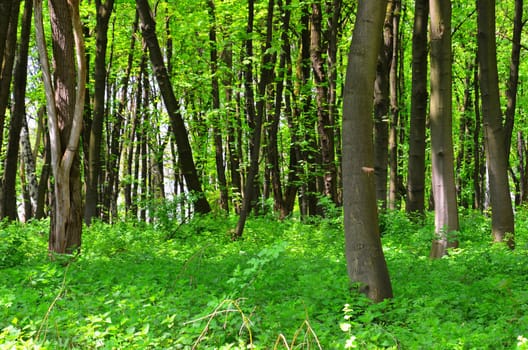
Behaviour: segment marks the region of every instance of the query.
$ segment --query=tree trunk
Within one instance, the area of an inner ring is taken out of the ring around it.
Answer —
[[[383,29],[383,44],[377,59],[377,73],[374,88],[374,143],[375,147],[374,154],[374,174],[376,186],[376,199],[383,209],[387,209],[387,182],[388,150],[388,129],[389,95],[389,71],[391,62],[390,58],[392,54],[393,36],[392,29],[393,1],[389,1],[387,4]]]
[[[53,201],[49,247],[50,252],[59,253],[72,253],[79,249],[81,244],[82,224],[81,183],[78,148],[82,124],[82,117],[85,97],[86,69],[83,35],[79,12],[79,2],[75,0],[66,1],[62,0],[52,0],[49,5],[52,28],[53,58],[55,70],[54,75],[54,84],[52,84],[42,20],[42,5],[41,0],[35,0],[35,22],[40,60],[47,101],[49,131],[50,135],[51,166],[54,177]]]
[[[399,199],[400,201],[398,162],[398,146],[399,112],[399,75],[398,77],[400,47],[399,38],[399,26],[401,7],[401,0],[393,0],[392,27],[392,50],[389,77],[390,114],[389,141],[389,167],[390,171],[389,182],[389,209],[394,210],[398,207]]]
[[[252,129],[252,143],[250,146],[250,162],[244,192],[244,196],[239,218],[233,235],[233,239],[239,239],[242,235],[247,217],[249,213],[253,200],[255,200],[255,188],[259,167],[259,157],[261,142],[262,126],[265,113],[265,101],[267,85],[273,81],[273,73],[271,65],[271,55],[270,51],[271,47],[273,23],[273,14],[274,0],[269,0],[266,27],[266,38],[261,68],[261,75],[258,87],[259,97],[256,103],[256,114],[253,110],[252,81],[252,65],[248,63],[245,73],[245,79],[246,91],[249,95],[246,100],[246,106],[248,110],[248,117],[254,116],[253,123],[249,123]],[[254,10],[254,0],[248,0],[248,21],[247,32],[250,36],[253,32]],[[252,39],[248,39],[246,43],[246,57],[250,59],[253,57]]]
[[[26,0],[23,13],[20,43],[16,59],[14,74],[14,101],[11,118],[9,132],[9,141],[6,154],[2,184],[3,212],[1,216],[12,220],[16,220],[18,216],[17,211],[17,198],[16,193],[18,162],[20,140],[20,136],[26,111],[25,104],[28,57],[32,12],[32,1]]]
[[[17,35],[18,21],[20,4],[20,0],[15,0],[11,1],[10,12],[2,12],[4,17],[0,29],[7,28],[5,33],[0,33],[2,37],[5,35],[4,39],[0,44],[1,51],[0,62],[0,152],[3,146],[4,126],[6,114],[6,110],[9,102],[9,98],[14,61],[16,49]]]
[[[524,24],[523,19],[523,0],[515,0],[515,10],[512,43],[512,47],[509,71],[509,78],[507,84],[507,88],[506,92],[507,102],[505,113],[504,133],[504,137],[506,156],[506,160],[509,160],[510,151],[515,115],[517,100],[517,95],[519,76],[520,55],[521,47],[521,35]]]
[[[228,190],[224,164],[222,134],[220,110],[220,99],[219,80],[217,75],[218,67],[218,56],[216,34],[216,18],[214,0],[208,0],[208,7],[211,23],[211,27],[209,32],[210,50],[210,58],[212,94],[213,111],[216,113],[213,120],[213,128],[215,151],[215,161],[219,187],[220,191],[220,206],[227,214],[229,211],[229,205]]]
[[[155,29],[155,22],[152,16],[148,0],[136,0],[136,5],[142,24],[141,29],[149,50],[151,63],[170,119],[172,130],[174,134],[177,145],[181,167],[189,190],[197,196],[196,202],[194,204],[196,212],[203,214],[210,212],[211,208],[203,192],[202,187],[195,165],[186,127],[180,113],[180,107],[175,95],[164,63]]]
[[[352,42],[350,47],[343,102],[343,173],[344,195],[344,217],[348,274],[352,283],[360,283],[360,291],[366,294],[371,300],[378,301],[392,297],[392,288],[381,244],[378,222],[378,218],[374,179],[374,152],[372,140],[372,99],[376,68],[376,59],[381,43],[381,34],[386,6],[386,0],[359,0],[358,9]]]
[[[97,25],[96,26],[96,53],[95,60],[93,112],[93,117],[89,134],[88,165],[84,219],[87,225],[91,224],[92,218],[98,217],[100,188],[99,183],[102,173],[101,146],[105,113],[106,75],[106,59],[109,21],[114,4],[114,0],[107,0],[103,3],[99,0],[95,0]]]
[[[482,114],[486,157],[489,180],[490,198],[492,213],[492,233],[494,242],[506,242],[510,249],[514,249],[514,220],[508,180],[508,161],[506,157],[505,142],[505,132],[502,122],[499,93],[495,33],[495,0],[477,0],[478,20],[478,47],[480,74],[480,83],[482,102]]]
[[[317,126],[319,141],[319,147],[323,177],[323,182],[322,195],[329,197],[335,204],[337,196],[334,135],[334,126],[330,117],[329,108],[328,81],[323,54],[325,50],[322,29],[322,22],[323,20],[320,0],[312,2],[311,31],[311,36],[310,55],[314,77],[316,94],[317,122]]]
[[[425,213],[425,154],[426,138],[427,92],[427,33],[428,11],[428,0],[415,0],[415,13],[412,44],[412,80],[411,103],[411,113],[409,133],[409,146],[407,186],[407,202],[406,209],[407,213],[416,213],[422,217]]]
[[[430,26],[431,50],[431,61],[430,84],[431,88],[430,111],[431,142],[432,158],[432,181],[435,206],[435,238],[432,245],[431,258],[438,258],[446,254],[448,248],[459,246],[454,234],[459,229],[454,172],[454,161],[452,131],[452,86],[451,37],[451,1],[437,0],[429,0],[431,21]]]

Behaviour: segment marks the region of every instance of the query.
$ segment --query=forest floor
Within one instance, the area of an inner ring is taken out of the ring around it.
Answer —
[[[61,257],[51,262],[47,255],[47,221],[37,221],[26,224],[0,224],[0,349],[332,349],[354,348],[363,349],[391,348],[396,349],[528,349],[528,210],[517,212],[517,249],[513,252],[500,245],[490,243],[489,219],[474,211],[461,213],[460,247],[442,259],[432,260],[428,257],[433,228],[433,218],[429,217],[421,224],[411,222],[401,212],[381,215],[384,248],[394,290],[395,298],[375,305],[349,290],[343,247],[343,229],[340,215],[306,224],[294,218],[279,222],[271,217],[253,218],[248,221],[242,240],[231,242],[229,233],[236,223],[236,217],[204,216],[182,225],[174,223],[163,215],[153,224],[126,221],[113,224],[96,223],[84,230],[82,254],[74,259]]]

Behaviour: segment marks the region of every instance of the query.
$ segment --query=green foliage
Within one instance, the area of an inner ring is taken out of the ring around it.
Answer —
[[[350,292],[343,252],[342,225],[337,218],[327,218],[307,224],[294,219],[278,222],[270,217],[250,219],[242,240],[231,242],[229,230],[236,224],[236,217],[201,216],[184,223],[147,224],[134,221],[119,222],[111,226],[98,221],[84,230],[82,254],[67,265],[47,260],[45,236],[40,233],[48,223],[3,224],[1,233],[8,232],[20,241],[19,248],[8,252],[8,261],[23,253],[17,264],[2,267],[0,273],[0,349],[193,349],[310,349],[398,349],[431,348],[454,349],[487,348],[528,348],[528,294],[525,289],[528,273],[527,210],[517,212],[517,250],[512,252],[501,245],[490,245],[489,220],[478,213],[466,212],[461,214],[460,248],[440,260],[429,260],[428,255],[434,226],[432,216],[427,216],[422,223],[413,222],[400,212],[382,213],[384,247],[396,298],[374,305],[363,296]]]

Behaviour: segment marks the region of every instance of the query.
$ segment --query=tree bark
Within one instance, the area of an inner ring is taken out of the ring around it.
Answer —
[[[409,146],[407,188],[407,202],[406,209],[407,213],[416,213],[422,217],[425,213],[425,162],[426,130],[427,100],[428,96],[427,87],[427,33],[428,11],[428,0],[415,0],[415,13],[412,44],[412,71],[411,112],[409,133]]]
[[[451,1],[437,0],[429,0],[430,14],[431,61],[430,84],[431,88],[430,111],[431,143],[432,157],[432,181],[435,206],[435,238],[432,245],[431,258],[438,258],[446,254],[448,248],[459,246],[454,233],[459,230],[454,173],[454,161],[452,131],[452,86],[451,37]]]
[[[513,22],[514,22],[510,63],[506,94],[507,102],[505,113],[504,133],[504,137],[506,156],[506,160],[509,160],[510,151],[517,101],[517,95],[519,76],[520,55],[521,47],[521,36],[524,25],[523,18],[523,0],[515,0],[515,13]]]
[[[14,83],[13,87],[14,91],[14,101],[11,118],[9,132],[9,138],[4,168],[4,172],[2,180],[3,208],[2,218],[7,218],[10,220],[16,220],[18,216],[17,211],[17,197],[16,192],[19,149],[21,132],[26,111],[25,104],[28,57],[32,12],[32,1],[26,0],[23,13],[20,43],[16,59],[14,74]]]
[[[83,36],[79,12],[79,2],[75,0],[66,1],[62,0],[53,0],[49,3],[52,34],[54,70],[54,84],[52,83],[42,20],[42,0],[35,0],[35,23],[40,60],[47,102],[51,157],[51,166],[54,177],[53,202],[49,243],[49,252],[60,253],[73,253],[81,247],[82,221],[81,182],[78,148],[82,124],[82,117],[85,97],[86,67]]]
[[[98,216],[100,191],[99,180],[102,174],[101,146],[105,113],[106,77],[107,77],[106,66],[106,58],[108,38],[108,32],[109,22],[114,4],[114,0],[105,0],[103,4],[100,0],[95,1],[97,23],[96,28],[96,48],[94,81],[93,117],[89,133],[88,166],[88,173],[86,185],[86,194],[84,218],[86,224],[90,225],[93,218]]]
[[[194,207],[197,213],[204,214],[210,212],[211,208],[202,189],[194,161],[186,127],[180,113],[180,107],[175,95],[164,63],[155,29],[155,22],[152,16],[148,0],[136,0],[136,6],[142,23],[141,27],[143,36],[147,44],[149,50],[151,63],[168,113],[170,118],[171,126],[176,140],[181,167],[188,187],[197,197]]]
[[[381,204],[381,208],[386,210],[387,206],[388,144],[388,135],[389,92],[389,71],[391,62],[390,58],[392,54],[393,37],[392,28],[393,1],[388,1],[386,9],[383,30],[383,40],[382,47],[377,58],[377,72],[374,87],[374,142],[375,146],[374,155],[374,174],[376,186],[376,201]]]
[[[376,302],[392,297],[392,288],[381,244],[378,222],[378,218],[374,179],[374,159],[372,137],[372,99],[376,68],[376,60],[381,44],[381,34],[386,6],[386,0],[360,0],[349,54],[343,102],[343,174],[344,196],[344,218],[348,275],[353,283],[360,283],[360,291]]]
[[[508,171],[508,161],[506,157],[505,142],[505,131],[502,122],[499,93],[495,33],[495,0],[477,0],[478,22],[478,46],[480,77],[480,84],[482,103],[482,115],[487,166],[488,170],[490,197],[492,213],[492,234],[494,242],[506,242],[510,249],[514,249],[514,218],[509,188]]]

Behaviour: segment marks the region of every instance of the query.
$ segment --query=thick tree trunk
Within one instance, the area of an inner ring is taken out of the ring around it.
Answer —
[[[425,212],[425,162],[426,130],[427,100],[427,33],[428,11],[428,0],[415,0],[415,14],[413,31],[412,54],[412,81],[411,104],[411,113],[409,133],[409,146],[407,188],[407,202],[406,209],[407,213],[416,213],[422,217]]]
[[[381,43],[381,34],[386,6],[386,0],[360,0],[348,61],[343,103],[343,173],[344,195],[344,215],[347,265],[350,279],[353,283],[360,283],[360,290],[373,300],[378,301],[392,297],[392,288],[381,244],[378,222],[378,218],[374,179],[374,152],[372,140],[372,99],[376,68],[376,59]]]
[[[506,242],[511,249],[515,247],[514,238],[514,220],[508,180],[508,161],[506,157],[505,142],[505,132],[502,122],[499,93],[495,33],[495,0],[477,0],[478,18],[478,45],[480,76],[480,83],[482,102],[482,114],[486,157],[489,180],[489,185],[492,214],[492,233],[494,242]]]
[[[79,249],[81,244],[82,222],[81,184],[78,148],[81,130],[85,95],[86,69],[83,35],[79,12],[79,4],[77,0],[52,0],[49,4],[52,27],[53,57],[55,70],[54,75],[55,80],[52,84],[42,20],[42,0],[35,0],[35,22],[40,60],[46,95],[47,102],[51,157],[51,166],[54,177],[53,200],[49,246],[50,252],[59,253],[72,253]]]
[[[177,145],[181,168],[188,188],[197,198],[194,204],[196,212],[203,214],[210,212],[211,208],[206,198],[201,185],[195,165],[186,127],[180,113],[180,107],[175,95],[164,63],[155,29],[155,22],[152,16],[148,0],[136,0],[136,5],[142,24],[141,29],[149,50],[151,63],[169,116],[172,129]]]
[[[113,9],[114,0],[107,0],[103,3],[99,0],[95,0],[97,25],[96,28],[96,43],[94,96],[93,103],[93,117],[89,134],[88,165],[84,219],[87,225],[91,224],[92,218],[98,217],[98,212],[100,192],[99,180],[102,175],[101,145],[105,112],[106,78],[107,74],[106,69],[106,57],[107,49],[109,20]]]
[[[430,111],[432,163],[432,181],[435,206],[435,238],[432,245],[431,258],[438,258],[446,254],[448,248],[459,246],[454,233],[459,230],[454,173],[454,161],[452,131],[452,86],[451,37],[451,1],[437,0],[429,0],[431,20],[430,27],[431,49],[431,63],[430,82],[431,88]]]
[[[23,13],[21,35],[19,48],[17,54],[14,75],[14,83],[13,87],[14,91],[14,101],[10,123],[9,134],[9,138],[4,167],[4,172],[2,180],[2,186],[3,212],[1,216],[12,220],[16,220],[18,216],[17,211],[17,197],[16,193],[18,162],[20,140],[20,136],[26,111],[25,104],[28,56],[32,13],[32,1],[26,0]]]

